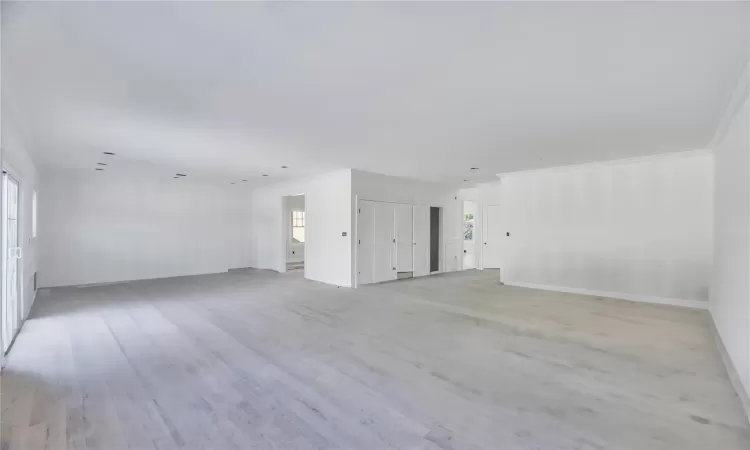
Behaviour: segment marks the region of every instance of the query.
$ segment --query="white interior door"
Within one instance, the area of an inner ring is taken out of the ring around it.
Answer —
[[[475,256],[475,246],[474,242],[465,241],[463,247],[463,263],[462,270],[476,269]]]
[[[3,231],[3,252],[5,256],[5,263],[3,268],[4,288],[2,295],[3,333],[2,339],[4,354],[8,350],[20,324],[20,307],[18,265],[21,254],[19,243],[18,213],[19,185],[17,180],[6,173],[3,176],[4,191],[5,195],[3,201],[3,218],[5,222],[5,227]]]
[[[369,284],[375,282],[374,273],[374,202],[361,200],[360,199],[358,207],[357,234],[358,244],[357,255],[358,284]]]
[[[411,205],[401,204],[394,204],[395,216],[396,244],[396,264],[397,272],[412,272],[414,267],[413,258],[413,213]]]
[[[394,204],[381,202],[374,202],[374,229],[373,253],[374,257],[373,264],[373,282],[379,282],[397,279],[396,260],[396,252]]]
[[[501,249],[503,241],[504,233],[501,222],[501,209],[500,205],[488,205],[484,211],[484,221],[485,225],[483,231],[483,266],[485,269],[490,268],[501,268]]]
[[[430,274],[430,208],[427,206],[413,206],[413,276],[424,276]]]

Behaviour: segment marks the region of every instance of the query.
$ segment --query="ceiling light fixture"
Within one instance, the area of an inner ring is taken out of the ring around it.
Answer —
[[[104,169],[102,168],[95,168],[96,171],[104,171]]]
[[[241,180],[242,182],[246,182],[249,180],[243,179],[245,180]]]
[[[186,174],[178,173],[175,175],[178,177],[184,177],[188,176]]]
[[[473,167],[469,169],[472,171],[476,171],[480,169],[477,167]]]
[[[230,182],[231,185],[235,185],[237,183],[233,182]]]
[[[116,153],[110,152],[101,152],[105,155],[114,156],[115,154]]]
[[[263,177],[267,177],[270,175],[266,174],[262,174]]]
[[[284,166],[286,165],[280,167],[283,169],[287,169],[288,167],[289,166]]]
[[[97,163],[98,165],[103,166],[107,166],[107,165],[106,163],[102,163],[101,162]]]

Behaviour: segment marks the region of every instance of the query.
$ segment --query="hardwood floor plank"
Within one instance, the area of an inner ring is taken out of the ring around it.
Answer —
[[[282,275],[263,271],[235,271],[223,274],[145,281],[81,288],[58,288],[39,298],[12,351],[2,378],[2,450],[92,450],[373,449],[475,450],[482,449],[606,450],[707,449],[737,450],[750,448],[750,429],[715,348],[704,311],[502,286],[492,271],[456,273],[363,287],[357,290],[341,289],[305,280],[297,273]]]

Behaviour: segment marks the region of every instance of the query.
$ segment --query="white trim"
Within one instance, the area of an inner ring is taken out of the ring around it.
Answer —
[[[585,289],[554,286],[521,282],[504,282],[505,285],[519,287],[569,293],[633,301],[638,302],[650,303],[668,305],[685,307],[704,310],[708,310],[709,306],[709,301],[686,300],[643,295]]]
[[[719,333],[712,315],[711,317],[710,325],[715,338],[716,344],[727,372],[728,377],[740,400],[748,419],[748,423],[750,423],[750,396],[743,386],[741,380],[734,364],[726,349]]]
[[[360,211],[359,199],[359,195],[355,194],[354,198],[355,204],[353,230],[352,234],[353,236],[353,240],[352,244],[354,248],[353,251],[353,279],[352,288],[357,289],[359,286],[358,258],[359,240],[359,235],[358,222]]]
[[[629,158],[625,158],[613,160],[588,162],[568,165],[534,169],[496,174],[501,180],[505,178],[520,176],[542,172],[557,172],[587,168],[594,168],[604,166],[609,166],[631,164],[657,160],[671,159],[687,157],[701,154],[712,155],[711,149],[687,149],[682,151],[658,154]]]

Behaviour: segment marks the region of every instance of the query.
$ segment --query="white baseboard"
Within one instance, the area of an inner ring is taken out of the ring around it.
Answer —
[[[701,301],[666,298],[653,296],[612,292],[584,289],[565,287],[545,285],[521,282],[504,281],[504,285],[544,290],[578,294],[635,301],[640,302],[660,304],[707,310],[710,303]]]
[[[748,423],[750,423],[750,396],[743,386],[738,373],[727,351],[719,334],[712,315],[711,326],[718,349],[725,366],[729,378],[732,385],[740,400],[748,419]]]

